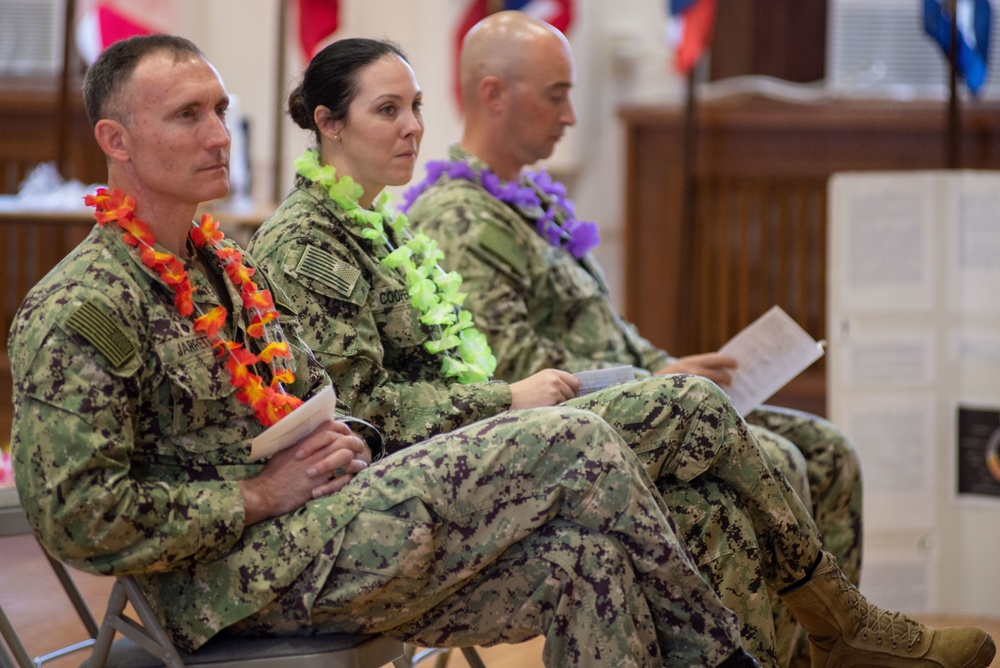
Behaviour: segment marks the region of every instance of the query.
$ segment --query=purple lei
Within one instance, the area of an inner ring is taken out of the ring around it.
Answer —
[[[600,243],[599,231],[596,223],[576,220],[574,203],[566,197],[566,189],[564,185],[552,179],[545,170],[541,170],[523,173],[522,182],[504,182],[489,169],[477,170],[472,168],[466,160],[456,161],[429,161],[426,166],[426,177],[403,194],[401,212],[407,212],[417,198],[444,175],[449,179],[464,179],[480,185],[495,198],[519,209],[534,208],[544,211],[536,221],[536,231],[553,246],[563,247],[576,258],[581,258]],[[537,192],[544,193],[552,203],[546,208]],[[561,210],[563,221],[561,225],[555,218]]]

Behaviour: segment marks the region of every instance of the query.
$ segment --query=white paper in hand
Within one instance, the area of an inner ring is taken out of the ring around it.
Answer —
[[[249,461],[253,462],[271,455],[299,442],[325,421],[335,418],[336,398],[333,386],[329,385],[301,405],[255,438],[252,442]]]
[[[605,388],[611,385],[635,380],[635,369],[630,365],[624,365],[614,367],[586,370],[572,374],[578,379],[580,383],[577,395],[582,396]]]
[[[824,342],[817,342],[778,306],[774,306],[730,340],[718,351],[737,360],[738,366],[732,375],[732,383],[725,389],[737,410],[744,416],[759,406],[807,367],[824,354]]]

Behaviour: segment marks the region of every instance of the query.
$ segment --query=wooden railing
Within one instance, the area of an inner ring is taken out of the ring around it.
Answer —
[[[678,356],[714,350],[775,303],[787,310],[815,339],[826,338],[826,300],[827,180],[835,171],[939,169],[945,165],[946,113],[945,102],[831,101],[813,104],[795,104],[750,96],[699,105],[692,171],[684,172],[684,115],[678,106],[646,106],[621,109],[627,134],[626,239],[626,314],[647,338]],[[977,103],[963,109],[961,140],[962,167],[1000,169],[1000,104]],[[825,368],[823,359],[794,382],[779,400],[784,404],[825,413]],[[694,213],[685,221],[685,173],[690,173]]]

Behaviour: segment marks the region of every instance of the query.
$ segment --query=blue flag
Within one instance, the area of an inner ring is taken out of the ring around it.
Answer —
[[[958,43],[957,64],[958,71],[972,93],[977,93],[986,81],[989,50],[992,9],[989,0],[957,0],[956,14],[957,18]],[[926,32],[940,44],[946,55],[951,53],[951,16],[948,8],[949,0],[924,0],[924,25]]]

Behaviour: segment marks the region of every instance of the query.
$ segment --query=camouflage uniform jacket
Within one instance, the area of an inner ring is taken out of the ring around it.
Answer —
[[[658,370],[674,359],[640,335],[634,325],[619,316],[611,303],[603,272],[590,254],[578,260],[565,250],[552,246],[535,231],[535,222],[543,213],[539,207],[516,207],[495,199],[486,189],[468,180],[443,177],[421,195],[407,212],[413,224],[438,242],[445,255],[445,269],[458,271],[463,277],[463,290],[469,293],[466,305],[476,317],[476,323],[487,336],[498,362],[496,377],[515,382],[547,367],[572,371],[630,363],[647,373]],[[450,159],[467,159],[476,170],[488,165],[454,145],[449,152]],[[535,190],[546,207],[554,205],[545,193]]]
[[[352,414],[375,425],[385,437],[386,449],[390,452],[508,409],[512,400],[508,384],[499,382],[481,383],[469,386],[448,382],[440,372],[441,360],[422,346],[432,333],[420,320],[420,313],[411,304],[402,272],[384,267],[379,260],[390,251],[384,246],[375,247],[318,185],[298,175],[295,189],[257,232],[248,248],[287,296],[299,316],[307,342],[334,381],[340,399],[348,405]]]
[[[13,323],[9,342],[15,398],[12,444],[18,493],[36,534],[53,556],[85,571],[108,575],[134,574],[174,638],[186,647],[195,648],[223,628],[262,609],[305,570],[325,546],[334,551],[340,531],[359,511],[355,497],[340,493],[280,517],[247,526],[237,480],[254,476],[263,465],[247,463],[251,439],[263,429],[247,405],[237,400],[229,374],[204,335],[194,331],[192,318],[178,315],[171,291],[123,240],[118,228],[97,228],[28,294]],[[271,323],[272,336],[289,335],[296,381],[288,391],[306,398],[330,381],[297,343],[298,326],[276,294],[281,324]],[[196,301],[206,313],[220,301],[205,275],[190,271]],[[245,342],[245,322],[232,315],[222,335]],[[241,303],[229,281],[223,281],[236,305]],[[269,287],[260,272],[253,278],[261,289]]]

